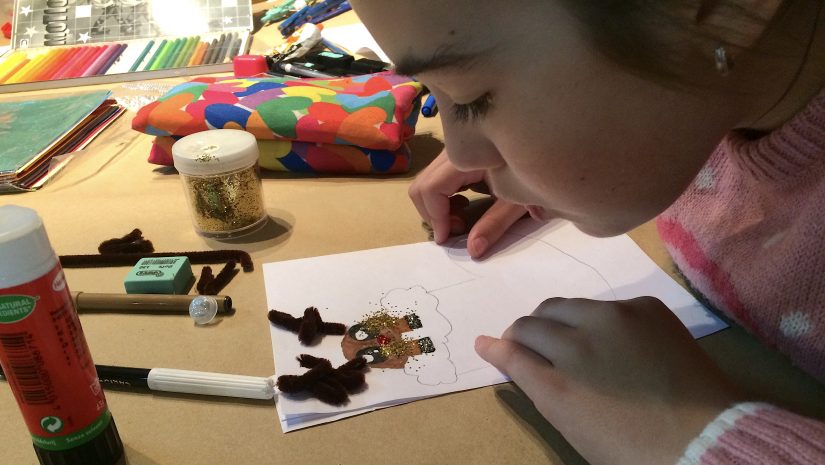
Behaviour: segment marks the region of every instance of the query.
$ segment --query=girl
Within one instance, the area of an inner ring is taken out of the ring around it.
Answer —
[[[420,1],[352,0],[357,13],[402,73],[415,75],[433,92],[443,116],[446,150],[412,183],[410,196],[439,243],[464,228],[460,212],[465,203],[456,194],[468,186],[484,182],[497,200],[469,232],[468,251],[478,258],[525,212],[538,219],[565,218],[587,233],[602,236],[620,234],[657,216],[659,231],[681,272],[704,298],[818,378],[825,381],[825,148],[825,0],[628,0]],[[549,298],[529,316],[519,319],[498,339],[482,335],[476,342],[477,353],[514,379],[540,410],[592,464],[678,464],[825,463],[825,425],[767,404],[747,402],[743,393],[727,381],[666,307],[655,299],[644,297],[619,303]]]

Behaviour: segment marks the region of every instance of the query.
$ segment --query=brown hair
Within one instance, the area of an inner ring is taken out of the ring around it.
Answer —
[[[713,49],[723,45],[729,52],[741,51],[751,45],[744,34],[740,34],[736,28],[765,28],[771,19],[759,17],[756,13],[741,5],[741,1],[732,0],[561,0],[564,5],[581,23],[586,34],[600,52],[613,61],[637,73],[678,84],[696,83],[697,66],[711,74],[714,70]],[[702,24],[711,10],[718,16],[730,18],[730,22],[723,25],[714,25],[718,35],[711,34]],[[787,4],[790,0],[781,3]]]

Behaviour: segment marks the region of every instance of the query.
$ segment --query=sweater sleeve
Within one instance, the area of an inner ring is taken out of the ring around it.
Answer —
[[[677,465],[752,465],[761,464],[784,465],[818,465],[825,464],[825,423],[803,417],[767,404],[757,403],[741,403],[730,408],[722,413],[704,429],[702,433],[690,443]]]

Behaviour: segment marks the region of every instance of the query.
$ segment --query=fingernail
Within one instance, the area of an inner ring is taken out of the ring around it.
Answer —
[[[485,253],[488,246],[488,241],[483,237],[477,237],[469,242],[468,247],[468,251],[472,257],[476,258],[481,256]]]
[[[492,343],[496,341],[496,339],[492,337],[484,335],[481,335],[476,338],[474,346],[476,352],[480,354],[488,348]]]

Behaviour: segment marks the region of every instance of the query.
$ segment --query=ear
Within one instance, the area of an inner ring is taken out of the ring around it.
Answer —
[[[699,0],[695,16],[697,25],[711,37],[722,43],[742,49],[747,49],[754,45],[772,21],[785,1],[781,0]]]

